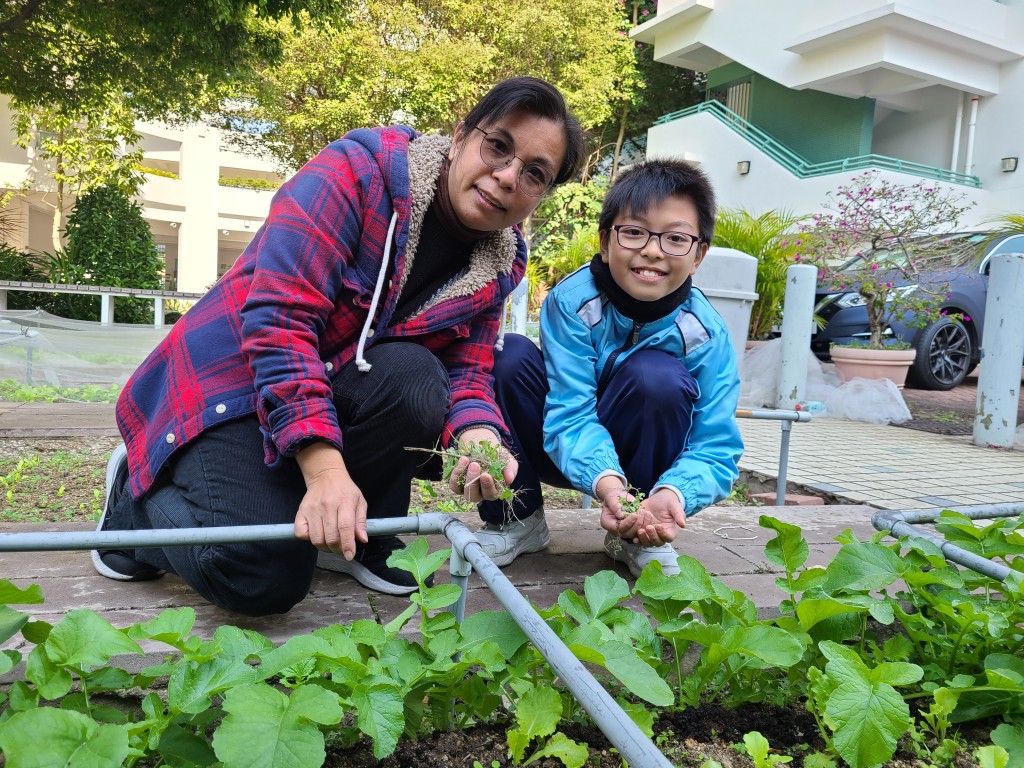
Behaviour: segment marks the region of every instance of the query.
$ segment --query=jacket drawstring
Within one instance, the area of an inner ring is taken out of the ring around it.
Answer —
[[[364,359],[365,347],[382,291],[388,268],[388,261],[390,256],[394,235],[398,220],[398,213],[394,212],[387,235],[380,268],[367,316],[358,341],[355,360],[357,368],[360,372],[366,373],[370,371],[372,366]]]

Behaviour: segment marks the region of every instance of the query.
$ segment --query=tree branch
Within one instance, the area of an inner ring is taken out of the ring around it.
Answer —
[[[0,36],[13,32],[21,26],[36,13],[45,0],[26,0],[21,10],[10,18],[0,22]]]

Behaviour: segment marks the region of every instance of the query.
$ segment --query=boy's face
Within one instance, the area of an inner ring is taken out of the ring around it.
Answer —
[[[652,237],[638,251],[621,246],[616,231],[612,229],[601,233],[601,258],[609,266],[611,274],[616,283],[632,297],[642,301],[653,301],[664,297],[679,288],[697,269],[704,257],[708,246],[704,243],[694,243],[688,253],[682,256],[665,254],[657,237]],[[697,237],[699,233],[697,208],[688,196],[672,196],[650,206],[645,214],[619,213],[612,225],[635,225],[652,232],[678,232]],[[624,240],[630,236],[642,242],[643,235],[627,227],[624,231]],[[665,234],[666,241],[672,235]]]

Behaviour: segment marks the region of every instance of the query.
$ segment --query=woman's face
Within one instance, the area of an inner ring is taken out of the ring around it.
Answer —
[[[449,194],[456,215],[464,226],[481,231],[495,231],[520,223],[530,215],[543,198],[526,195],[519,186],[519,175],[525,165],[539,165],[553,180],[561,167],[565,153],[565,135],[563,127],[555,121],[517,110],[480,126],[478,130],[459,125],[450,151]],[[516,157],[506,168],[496,169],[486,164],[480,155],[480,144],[485,138],[485,132],[503,139],[514,151]]]

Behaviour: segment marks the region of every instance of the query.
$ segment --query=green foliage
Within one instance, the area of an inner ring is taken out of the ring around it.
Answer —
[[[136,165],[136,170],[144,174],[156,176],[173,179],[180,179],[180,175],[173,172],[141,165]]]
[[[261,178],[250,178],[222,176],[219,179],[219,185],[228,187],[254,190],[259,191],[275,191],[280,187],[280,183]]]
[[[632,44],[625,35],[625,21],[618,5],[601,0],[524,0],[518,3],[482,3],[452,0],[424,3],[418,0],[372,1],[360,4],[335,4],[330,17],[317,27],[280,22],[263,26],[266,34],[280,37],[285,55],[278,65],[262,67],[239,92],[245,97],[225,103],[222,113],[226,126],[241,129],[233,139],[242,146],[267,152],[284,167],[297,169],[324,146],[353,128],[402,122],[426,132],[438,130],[449,133],[492,84],[516,74],[544,77],[560,88],[585,128],[607,122],[636,86]]]
[[[153,242],[151,230],[143,217],[141,207],[117,187],[101,186],[90,190],[78,199],[67,226],[68,247],[67,258],[74,268],[82,270],[82,276],[89,284],[158,289],[162,287],[163,262]],[[122,322],[152,322],[152,303],[141,300],[123,300],[115,305],[115,320]],[[96,316],[95,303],[98,299],[75,296],[91,310],[73,316],[82,319],[91,319]]]
[[[748,330],[748,339],[764,339],[781,322],[783,301],[786,287],[786,271],[793,262],[799,247],[788,234],[802,218],[786,210],[771,210],[756,216],[746,210],[725,208],[717,214],[713,242],[715,246],[731,248],[758,259],[755,292],[759,295],[752,308]]]
[[[227,84],[236,82],[260,63],[278,58],[281,50],[280,33],[258,23],[262,19],[277,19],[305,9],[317,16],[332,4],[321,0],[205,0],[183,3],[153,3],[146,0],[126,0],[111,6],[86,0],[61,0],[57,2],[0,2],[0,59],[6,63],[0,70],[0,92],[12,95],[25,106],[57,106],[73,114],[107,104],[112,94],[123,94],[132,113],[144,118],[159,118],[171,113],[183,117],[198,117]]]
[[[744,702],[803,703],[814,717],[827,751],[806,756],[806,765],[828,768],[839,758],[851,768],[872,768],[891,759],[901,738],[929,765],[960,764],[953,724],[996,717],[1004,720],[975,754],[981,768],[1016,768],[1024,758],[1024,674],[1020,555],[1024,553],[1024,520],[1004,519],[984,526],[947,511],[936,527],[965,547],[1010,564],[1014,575],[1001,584],[950,565],[931,542],[918,540],[884,543],[882,533],[863,543],[846,531],[839,554],[825,566],[807,566],[809,549],[800,529],[765,516],[759,524],[776,534],[765,549],[766,560],[782,572],[776,582],[783,595],[777,616],[762,618],[749,598],[714,578],[696,558],[680,557],[680,574],[667,577],[653,562],[633,588],[610,570],[586,578],[582,595],[568,589],[538,615],[649,734],[655,711],[714,700],[734,706]],[[46,761],[69,761],[72,755],[88,755],[88,765],[118,765],[125,759],[170,765],[315,766],[324,762],[326,733],[340,746],[367,735],[379,760],[393,752],[399,738],[476,723],[503,723],[513,763],[524,766],[550,756],[577,768],[587,761],[587,749],[566,736],[562,724],[583,719],[578,705],[506,611],[481,611],[459,624],[445,610],[459,595],[450,583],[426,587],[426,579],[441,567],[448,551],[430,553],[422,538],[388,560],[412,573],[420,587],[407,609],[386,625],[366,621],[329,626],[276,646],[257,633],[222,625],[209,641],[190,634],[196,616],[190,608],[172,610],[120,631],[91,611],[75,610],[53,627],[11,607],[42,602],[38,586],[22,590],[0,579],[0,643],[20,633],[33,647],[24,660],[21,650],[0,651],[0,675],[25,660],[25,678],[0,698],[0,748],[13,768],[44,754]],[[134,674],[108,665],[114,654],[140,654],[142,642],[166,644],[176,656]],[[121,712],[98,704],[98,694],[147,687],[165,681],[166,700],[153,693]],[[779,768],[790,757],[773,754],[765,737],[751,731],[742,746],[757,768]],[[690,652],[697,661],[684,673],[680,660]],[[923,698],[915,718],[908,702]],[[419,613],[418,633],[406,626]],[[645,613],[626,601],[640,597]]]

